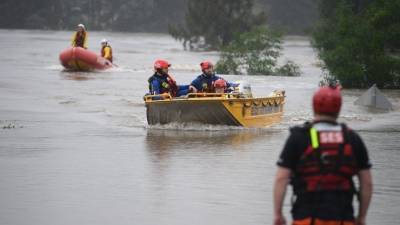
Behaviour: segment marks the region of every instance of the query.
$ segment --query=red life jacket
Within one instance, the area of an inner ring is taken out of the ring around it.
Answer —
[[[342,129],[338,131],[318,131],[312,127],[309,129],[310,133],[311,141],[310,145],[305,149],[300,158],[293,177],[292,181],[294,188],[294,192],[297,194],[306,192],[329,191],[354,191],[354,187],[352,177],[358,172],[357,168],[356,161],[352,147],[348,140],[348,130],[346,126],[342,124]]]
[[[171,75],[167,74],[168,78],[167,78],[170,88],[170,90],[169,90],[172,96],[172,97],[176,97],[177,96],[178,88],[178,87],[175,80],[174,79]]]

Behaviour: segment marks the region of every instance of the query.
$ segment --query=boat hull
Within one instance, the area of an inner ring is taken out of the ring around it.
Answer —
[[[60,62],[63,66],[65,68],[70,70],[81,71],[104,70],[109,68],[113,66],[111,62],[91,51],[78,47],[73,47],[68,49],[67,49],[60,53],[59,58]]]
[[[281,121],[283,114],[284,96],[277,97],[255,98],[232,98],[228,95],[219,97],[201,97],[176,99],[168,98],[164,100],[158,100],[154,101],[149,98],[145,99],[147,119],[149,125],[175,123],[197,123],[219,125],[251,127],[265,127]]]

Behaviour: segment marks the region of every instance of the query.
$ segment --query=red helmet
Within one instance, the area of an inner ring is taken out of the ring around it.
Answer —
[[[341,94],[340,91],[340,86],[326,86],[319,88],[315,93],[313,97],[313,108],[315,113],[322,114],[335,115],[339,113],[341,108],[342,100]]]
[[[213,64],[211,62],[207,61],[204,61],[200,63],[201,69],[203,70],[208,69],[213,67]]]
[[[170,67],[172,65],[170,64],[165,60],[156,60],[154,64],[154,69],[166,69]]]
[[[227,86],[227,84],[225,80],[223,79],[219,79],[215,81],[214,84],[214,88],[226,88]]]

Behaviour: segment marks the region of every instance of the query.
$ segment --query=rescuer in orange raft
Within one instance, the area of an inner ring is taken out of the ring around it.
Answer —
[[[294,200],[292,208],[293,225],[365,225],[367,212],[372,194],[372,180],[370,171],[371,165],[366,147],[359,135],[344,124],[336,123],[341,107],[342,99],[339,87],[335,86],[326,86],[320,88],[313,97],[314,120],[301,126],[297,126],[290,129],[290,134],[277,163],[278,167],[274,187],[274,225],[284,225],[286,221],[282,213],[282,206],[288,183],[293,186]],[[359,178],[359,206],[358,215],[354,218],[353,198],[357,192],[352,179],[353,175]]]
[[[72,38],[72,47],[81,47],[87,49],[87,46],[88,34],[84,25],[82,24],[78,24],[77,26],[77,30],[74,34]]]
[[[103,39],[101,42],[101,47],[102,45],[101,52],[101,56],[106,59],[110,61],[111,62],[113,62],[113,57],[111,45],[109,43],[106,39]]]

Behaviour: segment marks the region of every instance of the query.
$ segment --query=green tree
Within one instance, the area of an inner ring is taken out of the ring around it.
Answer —
[[[266,23],[266,16],[262,11],[255,14],[254,0],[205,0],[201,1],[195,0],[188,0],[187,5],[187,10],[186,14],[185,25],[170,26],[169,32],[175,39],[182,40],[185,48],[189,45],[189,48],[193,49],[196,45],[199,46],[212,49],[218,49],[229,44],[236,33],[249,32],[253,27]]]
[[[216,68],[217,72],[227,74],[240,74],[244,73],[256,75],[282,75],[293,76],[300,75],[299,67],[292,62],[288,62],[283,66],[277,69],[277,59],[280,55],[282,40],[281,34],[273,31],[264,26],[260,26],[255,28],[249,32],[238,34],[230,44],[223,48],[222,47],[221,57],[217,64]]]
[[[340,80],[343,86],[348,87],[368,87],[375,83],[381,88],[396,88],[400,87],[400,59],[399,55],[400,39],[400,1],[396,0],[376,0],[372,1],[352,0],[342,0],[335,3],[332,1],[321,1],[321,7],[322,17],[319,25],[313,35],[314,41],[314,46],[318,49],[320,58],[324,61],[328,74],[328,79],[334,78]],[[333,8],[329,9],[328,4]]]

